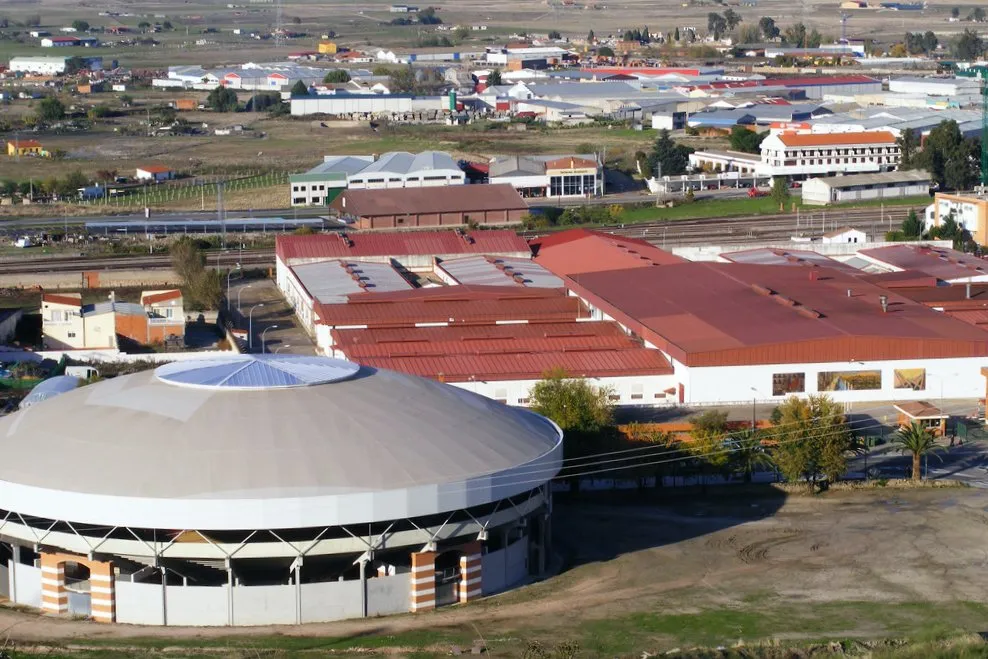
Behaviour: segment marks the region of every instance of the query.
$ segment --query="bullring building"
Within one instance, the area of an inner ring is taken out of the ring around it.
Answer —
[[[546,418],[434,381],[321,357],[275,355],[241,356],[169,363],[152,371],[117,377],[70,391],[0,419],[0,595],[49,613],[91,616],[95,621],[161,625],[247,625],[304,623],[429,609],[508,589],[544,569],[550,538],[550,480],[561,466],[562,432]]]

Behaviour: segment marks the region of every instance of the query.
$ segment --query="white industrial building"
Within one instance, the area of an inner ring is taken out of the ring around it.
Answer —
[[[932,179],[927,172],[920,170],[910,170],[867,174],[857,174],[842,176],[810,178],[804,182],[801,189],[802,201],[807,204],[822,205],[855,201],[881,199],[894,199],[929,194]]]
[[[23,73],[39,75],[59,75],[64,73],[66,69],[66,63],[70,57],[56,56],[21,56],[10,58],[8,70],[15,73]],[[84,57],[84,61],[91,70],[99,70],[102,66],[102,57]]]
[[[5,520],[0,532],[0,594],[12,604],[62,616],[85,616],[102,623],[205,626],[295,624],[427,610],[505,590],[544,570],[549,549],[550,482],[562,464],[562,433],[555,424],[540,416],[434,381],[321,357],[270,355],[240,356],[179,362],[71,390],[0,419],[4,458],[0,466],[0,506]]]
[[[347,176],[347,188],[352,189],[387,189],[413,187],[430,187],[466,184],[465,173],[448,153],[436,151],[427,151],[416,154],[405,152],[389,152],[382,155],[358,172]]]
[[[603,168],[596,154],[578,154],[574,155],[506,156],[494,156],[489,163],[489,183],[494,184],[510,184],[524,197],[568,198],[577,197],[597,197],[604,193],[604,181]]]
[[[338,93],[333,95],[297,97],[291,99],[291,114],[295,116],[316,115],[322,114],[331,116],[351,114],[366,115],[375,115],[422,112],[441,112],[449,109],[449,98],[445,96],[418,96],[394,94],[356,94]]]
[[[327,205],[347,187],[347,176],[360,172],[374,161],[374,155],[347,155],[343,156],[325,156],[324,161],[315,167],[303,173],[289,176],[291,206]]]

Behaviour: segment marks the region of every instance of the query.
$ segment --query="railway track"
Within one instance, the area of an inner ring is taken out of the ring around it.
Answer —
[[[55,257],[43,259],[20,259],[0,263],[0,273],[26,273],[73,272],[91,270],[165,269],[171,266],[171,256],[163,255],[141,255],[110,257]],[[207,253],[206,260],[207,266],[228,268],[240,263],[246,267],[256,267],[273,266],[275,262],[274,249],[266,249],[240,252],[220,253]]]
[[[871,235],[882,236],[887,231],[898,227],[908,214],[907,207],[890,207],[882,212],[879,208],[827,209],[796,214],[789,213],[725,218],[707,218],[684,220],[666,220],[625,225],[602,225],[594,229],[623,236],[644,239],[659,247],[668,248],[705,245],[725,246],[729,245],[789,242],[795,236],[817,236],[828,231],[848,224]],[[0,273],[34,273],[94,270],[149,269],[162,269],[170,266],[170,256],[164,254],[106,257],[60,257],[0,260]],[[274,266],[274,249],[251,250],[207,253],[207,265],[220,268],[234,267],[238,262],[245,266],[259,267]],[[528,239],[546,235],[546,231],[523,231],[519,234]]]

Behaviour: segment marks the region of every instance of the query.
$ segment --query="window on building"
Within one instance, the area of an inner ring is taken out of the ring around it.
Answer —
[[[294,192],[298,192],[299,191],[299,187],[300,186],[296,185],[292,187]]]
[[[499,388],[494,390],[494,399],[498,402],[505,404],[507,403],[507,389],[503,388]]]
[[[166,308],[164,309],[163,310],[163,314],[165,318],[169,318],[169,319],[173,318],[174,309],[170,308]]]
[[[74,332],[68,332],[67,335],[68,338],[76,338],[76,333]]]
[[[520,398],[516,400],[519,405],[527,405],[531,402],[529,398]]]
[[[781,373],[773,374],[772,391],[772,396],[782,396],[793,393],[805,393],[805,373],[797,372],[799,373]]]
[[[642,384],[632,384],[631,393],[630,399],[635,400],[642,400],[644,396],[643,393],[643,389],[644,389]]]
[[[921,391],[926,389],[926,372],[924,368],[915,368],[911,369],[896,369],[894,372],[894,389],[904,389],[916,391]]]
[[[621,400],[621,396],[618,394],[609,394],[608,396],[608,400],[612,402],[616,402]]]
[[[324,185],[320,185],[319,188],[320,191],[324,191],[325,190],[325,186]]]
[[[59,310],[51,310],[51,316],[50,320],[53,322],[63,322],[63,311]]]
[[[297,197],[293,199],[293,204],[305,204],[306,202],[305,198],[303,197]]]
[[[819,372],[818,377],[818,391],[823,392],[831,391],[878,390],[882,389],[882,375],[880,370],[869,370],[867,371],[851,371]]]

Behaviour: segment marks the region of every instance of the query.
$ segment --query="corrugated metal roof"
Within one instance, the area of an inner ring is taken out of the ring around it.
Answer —
[[[490,325],[458,325],[434,327],[417,327],[377,328],[350,330],[332,330],[334,343],[342,348],[353,345],[374,344],[400,344],[412,342],[449,342],[456,341],[468,344],[475,341],[493,341],[505,339],[545,339],[570,337],[591,339],[595,338],[626,337],[617,323],[602,322],[560,322]]]
[[[731,262],[738,263],[784,266],[798,266],[811,267],[816,266],[836,268],[851,273],[861,273],[856,269],[822,254],[808,250],[788,250],[777,248],[755,248],[741,251],[722,253],[720,257]]]
[[[114,313],[123,315],[146,316],[147,314],[142,305],[135,303],[106,301],[83,306],[80,313],[84,316],[89,316],[98,315],[106,313]]]
[[[860,254],[885,264],[904,270],[911,270],[929,275],[945,281],[957,280],[967,277],[988,277],[988,261],[952,249],[938,248],[925,245],[900,244],[884,247],[861,250]]]
[[[515,353],[499,355],[455,355],[440,357],[363,358],[360,363],[373,367],[390,369],[448,382],[460,382],[474,380],[500,381],[507,380],[538,380],[548,371],[561,368],[574,377],[608,377],[644,375],[671,375],[673,370],[669,363],[658,350],[641,348],[627,350],[576,352]]]
[[[480,287],[457,286],[441,288],[419,289],[397,293],[385,293],[356,298],[352,295],[346,304],[315,304],[320,323],[333,326],[355,326],[364,325],[380,327],[412,326],[416,323],[493,323],[497,321],[527,321],[541,322],[566,321],[589,317],[579,300],[554,289],[531,289],[507,287]],[[542,295],[513,295],[516,291],[547,293]]]
[[[512,337],[483,340],[435,340],[431,341],[417,340],[371,343],[353,343],[341,348],[349,359],[357,361],[367,357],[406,357],[439,356],[458,354],[471,355],[494,355],[514,353],[532,353],[635,349],[643,347],[627,336],[615,335],[611,336],[580,336],[544,338],[518,338]]]
[[[175,362],[158,367],[155,371],[157,379],[170,384],[200,388],[237,390],[252,389],[272,389],[308,386],[337,382],[352,377],[359,369],[358,365],[347,361],[302,355],[238,355],[227,357]]]
[[[440,262],[437,266],[460,284],[487,285],[513,285],[529,287],[554,288],[564,288],[564,281],[529,259],[524,259],[505,257],[492,257],[476,255],[455,259],[450,259]]]
[[[368,232],[364,233],[301,235],[279,235],[276,240],[276,253],[283,262],[290,263],[292,259],[382,257],[393,257],[399,260],[406,256],[470,254],[529,254],[530,250],[525,240],[510,230],[492,230],[461,232],[447,230],[443,231]]]
[[[977,329],[854,276],[831,268],[804,269],[757,265],[692,262],[653,268],[570,275],[571,287],[589,302],[690,366],[831,362],[976,356],[988,356],[988,337]],[[887,297],[889,312],[882,312],[881,297]]]
[[[657,248],[643,240],[628,238],[586,229],[573,229],[534,240],[532,244],[536,252],[536,262],[557,275],[596,272],[682,263],[683,259]]]
[[[787,146],[794,147],[825,146],[851,146],[865,144],[896,144],[896,137],[889,131],[863,131],[861,132],[833,133],[790,133],[782,132],[777,134],[778,139]]]
[[[352,294],[407,290],[412,288],[408,281],[389,264],[343,260],[331,260],[296,265],[291,268],[296,277],[313,299],[324,304],[342,303],[347,301],[347,297]]]
[[[515,210],[527,210],[528,206],[513,186],[506,184],[488,184],[484,185],[453,185],[419,188],[373,189],[347,189],[333,203],[333,207],[351,216],[360,217],[446,213]]]

